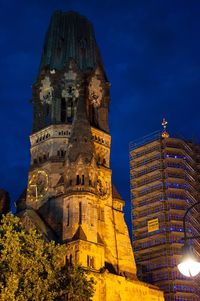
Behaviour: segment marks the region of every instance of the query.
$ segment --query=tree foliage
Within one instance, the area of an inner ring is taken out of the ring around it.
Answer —
[[[75,267],[64,264],[65,252],[65,246],[57,244],[53,242],[46,243],[40,235],[34,230],[25,231],[18,217],[14,216],[10,213],[2,218],[0,225],[0,301],[26,301],[30,300],[41,301],[63,300],[84,301],[90,301],[93,294],[93,280],[89,278],[85,271],[80,267]]]

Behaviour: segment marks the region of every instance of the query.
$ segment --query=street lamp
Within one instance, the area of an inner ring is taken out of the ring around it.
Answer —
[[[200,263],[196,257],[195,257],[192,246],[189,244],[189,240],[200,238],[200,236],[195,236],[189,237],[187,236],[186,227],[186,219],[187,215],[191,209],[200,204],[200,201],[196,203],[189,207],[184,215],[183,220],[184,241],[182,261],[177,265],[178,269],[184,276],[189,277],[193,277],[200,273]]]

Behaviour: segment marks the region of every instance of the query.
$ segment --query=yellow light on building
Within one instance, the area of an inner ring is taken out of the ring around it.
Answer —
[[[159,222],[158,218],[150,220],[149,220],[147,224],[148,228],[148,232],[153,232],[159,230]]]

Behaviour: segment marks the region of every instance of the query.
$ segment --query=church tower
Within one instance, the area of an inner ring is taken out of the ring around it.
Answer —
[[[142,290],[148,291],[146,300],[163,300],[160,292],[155,290],[156,299],[149,298],[153,289],[139,283],[136,278],[136,268],[129,236],[123,213],[124,202],[118,193],[112,182],[112,172],[110,168],[110,154],[111,138],[108,125],[108,115],[110,99],[109,92],[110,85],[105,73],[91,23],[85,18],[74,12],[56,12],[52,17],[45,41],[38,75],[32,91],[33,117],[33,131],[30,137],[31,147],[31,163],[29,171],[27,188],[25,192],[17,202],[18,213],[27,227],[35,227],[40,231],[46,240],[55,240],[66,245],[66,256],[69,262],[79,264],[93,271],[98,283],[94,300],[131,300],[122,296],[119,287],[129,287],[134,284],[126,284],[126,278],[131,279]],[[119,286],[113,296],[105,293],[109,287],[118,283]]]

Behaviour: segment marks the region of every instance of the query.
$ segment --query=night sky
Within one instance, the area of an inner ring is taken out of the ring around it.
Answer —
[[[200,108],[200,0],[174,0],[151,0],[126,0],[122,1],[110,0],[103,1],[95,0],[73,0],[69,1],[53,0],[0,0],[0,129],[1,137],[0,160],[0,187],[9,191],[13,203],[26,186],[30,158],[29,153],[29,136],[32,127],[31,86],[34,82],[38,70],[44,39],[51,15],[56,10],[74,10],[85,16],[93,23],[98,44],[101,50],[106,72],[111,85],[110,127],[112,138],[112,151],[111,158],[114,182],[126,203],[126,219],[130,227],[129,161],[128,146],[129,142],[161,128],[161,121],[164,116],[168,121],[171,135],[179,135],[200,141],[200,126],[199,122]]]

